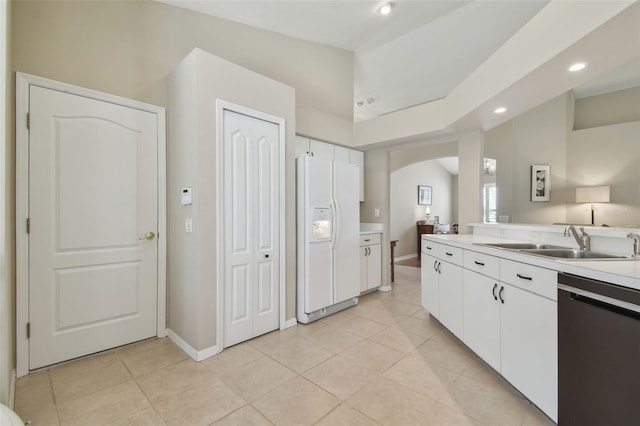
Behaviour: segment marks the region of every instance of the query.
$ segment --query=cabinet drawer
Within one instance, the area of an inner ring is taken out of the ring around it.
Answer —
[[[500,259],[500,281],[511,284],[515,286],[543,296],[552,300],[557,300],[557,272],[555,271],[504,259]]]
[[[437,257],[438,255],[438,248],[439,244],[432,241],[426,240],[422,239],[424,240],[421,240],[421,252],[429,255]]]
[[[499,274],[500,269],[499,266],[499,258],[492,256],[468,250],[464,250],[464,267],[469,270],[474,271],[489,277],[496,279],[500,279]]]
[[[439,243],[438,250],[438,256],[441,260],[449,262],[458,265],[463,266],[463,249],[456,247],[440,244]]]
[[[374,234],[370,234],[360,235],[360,246],[365,246],[377,244],[381,244],[380,243],[381,240],[379,232]]]

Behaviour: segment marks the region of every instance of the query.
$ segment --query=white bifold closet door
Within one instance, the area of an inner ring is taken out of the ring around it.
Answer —
[[[279,328],[279,283],[280,279],[279,238],[280,205],[279,196],[279,125],[231,111],[225,110],[223,115],[224,137],[223,153],[224,157],[224,248],[225,252],[224,291],[224,348]]]

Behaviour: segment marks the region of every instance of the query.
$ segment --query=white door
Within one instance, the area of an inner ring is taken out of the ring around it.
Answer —
[[[158,228],[158,126],[155,114],[123,106],[32,85],[30,89],[29,180],[29,319],[30,323],[29,368],[33,369],[151,337],[156,335],[158,280],[157,270],[158,248],[156,236]]]
[[[279,126],[273,123],[225,110],[223,115],[224,137],[224,206],[225,240],[224,327],[224,348],[279,328],[279,251],[279,221],[280,216],[279,205]]]

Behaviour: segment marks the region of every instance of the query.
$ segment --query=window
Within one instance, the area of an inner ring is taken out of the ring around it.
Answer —
[[[483,189],[483,221],[486,223],[492,223],[497,222],[497,189],[495,183],[485,183]]]

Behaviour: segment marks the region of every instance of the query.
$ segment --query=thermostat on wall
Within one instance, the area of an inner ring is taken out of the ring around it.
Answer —
[[[188,205],[192,204],[192,188],[190,187],[183,187],[181,191],[181,204],[184,205]]]

